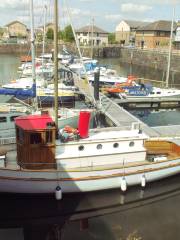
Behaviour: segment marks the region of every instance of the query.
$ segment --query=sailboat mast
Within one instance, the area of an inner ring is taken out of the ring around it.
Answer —
[[[46,19],[47,11],[47,7],[48,6],[44,5],[44,10],[43,23],[44,21],[43,26],[43,50],[42,48],[43,52],[42,50],[43,55],[42,60],[42,66],[44,69],[44,61],[45,47],[46,33]]]
[[[93,58],[93,46],[94,48],[93,44],[94,46],[93,42],[94,28],[94,18],[92,18],[92,22],[91,35],[91,58]]]
[[[174,24],[175,8],[174,6],[173,9],[173,14],[172,18],[171,27],[170,39],[169,46],[168,59],[168,63],[166,77],[166,88],[168,88],[169,84],[170,67],[171,59],[172,43],[173,32]]]
[[[54,99],[55,115],[55,122],[57,127],[58,125],[58,0],[54,0],[54,87],[55,91],[54,93],[55,101]]]
[[[33,4],[33,0],[31,0],[29,1],[30,7],[30,21],[31,37],[31,50],[32,66],[32,73],[33,85],[34,83],[36,87],[36,78],[35,61],[35,43],[34,26],[34,15]],[[37,109],[37,95],[35,91],[35,96],[36,96],[34,100],[34,103],[33,104],[35,109]]]

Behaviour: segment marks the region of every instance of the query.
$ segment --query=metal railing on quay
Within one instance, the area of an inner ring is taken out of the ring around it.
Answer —
[[[0,138],[0,145],[14,144],[16,143],[16,137],[11,137],[7,138]]]

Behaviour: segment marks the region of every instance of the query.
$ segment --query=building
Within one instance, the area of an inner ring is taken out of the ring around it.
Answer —
[[[4,30],[3,36],[2,37],[4,40],[15,39],[15,40],[20,39],[27,39],[28,37],[28,30],[26,25],[18,21],[15,21],[11,22],[9,24],[5,25]]]
[[[76,31],[77,38],[79,41],[80,45],[90,45],[91,43],[92,38],[93,40],[93,45],[96,46],[103,45],[107,45],[108,43],[108,32],[105,31],[96,26],[93,26],[93,28],[91,24],[90,26],[86,26],[81,28],[77,30]]]
[[[169,44],[171,31],[171,21],[159,20],[139,28],[136,31],[136,43],[135,43],[137,47],[146,48],[167,48]],[[177,28],[177,24],[175,22],[174,24],[174,28],[173,30],[175,34],[175,29]]]
[[[122,20],[116,27],[115,33],[115,37],[116,41],[122,44],[123,45],[133,45],[135,44],[135,40],[136,30],[140,27],[142,27],[150,23],[146,22],[139,21],[127,20]]]
[[[180,21],[178,21],[175,35],[174,44],[175,49],[180,49]]]

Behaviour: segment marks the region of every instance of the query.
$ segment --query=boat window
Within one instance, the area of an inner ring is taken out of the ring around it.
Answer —
[[[97,147],[97,149],[102,149],[102,144],[98,144]]]
[[[119,144],[118,143],[114,143],[113,146],[114,148],[118,148],[119,146]]]
[[[157,94],[161,94],[161,92],[157,92]]]
[[[81,145],[78,147],[79,151],[83,151],[84,149],[84,147],[85,146]]]
[[[52,143],[52,131],[47,131],[46,134],[46,143]]]
[[[14,121],[16,117],[19,117],[17,116],[12,116],[11,115],[10,120],[12,123]]]
[[[155,94],[153,93],[155,92],[150,92],[151,95]]]
[[[0,117],[0,122],[6,122],[7,120],[7,118],[5,117]]]
[[[21,143],[23,143],[24,139],[24,134],[23,130],[22,130],[18,128],[17,129],[17,140]]]
[[[133,147],[135,143],[132,141],[129,143],[130,148],[131,147]]]
[[[41,134],[39,133],[32,133],[30,136],[30,144],[38,144],[42,142],[41,138]]]

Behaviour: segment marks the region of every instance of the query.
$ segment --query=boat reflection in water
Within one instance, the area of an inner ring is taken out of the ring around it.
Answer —
[[[72,237],[76,239],[94,239],[94,237],[99,237],[99,239],[124,239],[129,236],[143,237],[141,239],[168,239],[170,235],[175,237],[179,236],[180,232],[178,225],[180,218],[178,213],[180,196],[180,174],[176,176],[159,181],[153,182],[147,185],[144,189],[139,186],[129,188],[125,195],[120,189],[105,191],[101,191],[88,193],[68,194],[64,195],[61,201],[56,201],[53,195],[48,196],[42,195],[33,197],[20,195],[1,195],[0,202],[0,224],[1,228],[24,228],[24,239],[72,239]],[[58,235],[63,238],[57,238]],[[165,229],[164,225],[168,226]]]

